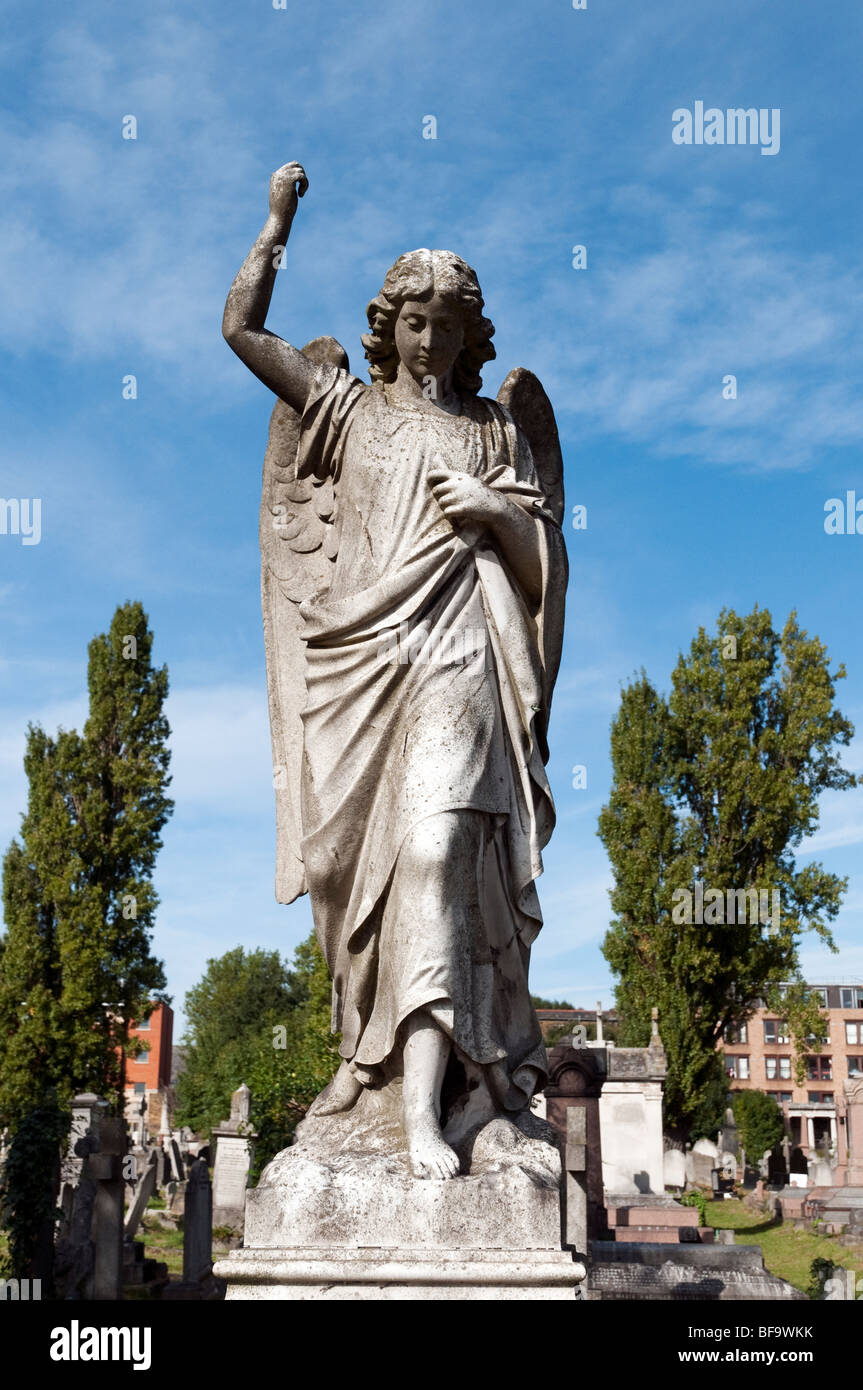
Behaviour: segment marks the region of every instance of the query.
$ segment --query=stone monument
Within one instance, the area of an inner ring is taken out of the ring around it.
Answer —
[[[232,1298],[574,1298],[584,1270],[562,1240],[560,1151],[555,1131],[529,1109],[546,1076],[546,1050],[528,990],[529,953],[542,921],[535,885],[555,815],[545,769],[550,702],[561,653],[566,577],[562,459],[553,410],[538,379],[521,367],[509,373],[495,400],[480,395],[482,367],[495,356],[476,272],[451,251],[418,250],[399,257],[368,307],[364,345],[371,383],[351,375],[345,350],[332,338],[318,338],[299,351],[264,328],[273,286],[307,177],[299,164],[288,164],[272,175],[269,218],[227,296],[223,330],[230,347],[277,396],[265,459],[261,513],[262,594],[277,809],[277,899],[287,903],[308,891],[318,937],[333,979],[333,1028],[340,1033],[341,1068],[298,1127],[295,1145],[275,1157],[246,1201],[246,1248],[217,1266]],[[579,1192],[583,1144],[572,1139],[566,1171]]]
[[[213,1128],[213,1137],[216,1142],[212,1197],[213,1221],[215,1225],[232,1227],[239,1231],[243,1229],[247,1182],[252,1156],[252,1143],[256,1133],[250,1121],[251,1094],[247,1085],[243,1084],[232,1094],[230,1119]]]
[[[845,1111],[848,1155],[848,1166],[845,1180],[848,1185],[863,1185],[863,1079],[858,1078],[844,1081],[844,1107]]]

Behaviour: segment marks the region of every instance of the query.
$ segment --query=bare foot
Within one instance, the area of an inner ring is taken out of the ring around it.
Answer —
[[[408,1137],[410,1162],[413,1175],[418,1178],[448,1179],[457,1175],[460,1168],[458,1157],[442,1138],[440,1127],[431,1113],[427,1112],[412,1118],[405,1117]]]
[[[362,1085],[348,1066],[347,1062],[343,1061],[334,1079],[318,1096],[307,1111],[307,1117],[328,1115],[340,1112],[351,1108],[358,1098],[362,1090]]]

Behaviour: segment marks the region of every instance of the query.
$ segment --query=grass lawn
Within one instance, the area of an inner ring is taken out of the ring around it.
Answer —
[[[863,1276],[863,1247],[851,1248],[841,1245],[831,1237],[794,1229],[790,1222],[771,1223],[762,1216],[747,1209],[740,1200],[707,1201],[707,1225],[720,1229],[735,1229],[737,1244],[752,1243],[761,1245],[765,1266],[773,1275],[783,1278],[802,1291],[806,1291],[810,1278],[810,1263],[817,1257],[828,1259],[845,1268],[854,1270],[858,1277]]]
[[[167,1264],[169,1276],[175,1279],[182,1278],[183,1254],[183,1232],[167,1229],[147,1220],[146,1214],[136,1234],[136,1240],[143,1240],[145,1247],[145,1257]]]

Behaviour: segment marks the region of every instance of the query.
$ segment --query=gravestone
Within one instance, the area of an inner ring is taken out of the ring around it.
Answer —
[[[85,1156],[76,1152],[76,1146],[81,1139],[98,1129],[98,1122],[105,1105],[95,1093],[80,1093],[73,1098],[71,1110],[72,1117],[67,1152],[61,1163],[61,1182],[76,1186],[80,1179]]]
[[[706,1186],[711,1185],[712,1181],[711,1173],[718,1166],[719,1152],[717,1145],[708,1139],[699,1139],[686,1154],[685,1159],[686,1177],[689,1184]]]
[[[195,1160],[191,1168],[187,1187],[185,1203],[183,1259],[183,1283],[196,1284],[210,1272],[212,1264],[212,1191],[206,1161],[201,1158]]]
[[[674,1148],[665,1149],[663,1160],[663,1170],[664,1184],[666,1188],[684,1188],[686,1183],[686,1165],[684,1151]]]
[[[810,1181],[813,1186],[831,1187],[835,1184],[835,1172],[832,1166],[825,1158],[809,1158],[809,1175]]]
[[[728,1107],[725,1112],[724,1123],[718,1134],[717,1144],[721,1151],[730,1153],[736,1157],[739,1152],[739,1134],[732,1108]]]
[[[179,1182],[170,1179],[166,1186],[166,1210],[174,1217],[184,1216],[185,1207],[185,1198],[187,1187],[187,1180]]]
[[[68,1154],[62,1166],[67,1176],[61,1187],[60,1200],[63,1215],[55,1248],[54,1279],[57,1297],[62,1300],[82,1298],[92,1277],[94,1252],[91,1228],[97,1183],[94,1175],[89,1173],[89,1154],[97,1152],[99,1145],[98,1130],[102,1109],[97,1109],[95,1103],[98,1098],[87,1095],[86,1100],[95,1104],[83,1106],[84,1097],[75,1097],[73,1116],[73,1133]],[[86,1108],[89,1128],[83,1129],[83,1112]]]
[[[170,1137],[167,1142],[166,1149],[166,1162],[170,1168],[170,1178],[177,1183],[185,1181],[186,1171],[182,1158],[179,1145],[176,1139]]]
[[[127,1240],[134,1237],[150,1198],[154,1193],[156,1185],[156,1155],[154,1150],[150,1156],[150,1162],[138,1181],[137,1188],[125,1222],[124,1233]]]
[[[243,1230],[247,1181],[253,1153],[252,1142],[256,1134],[249,1121],[251,1093],[244,1083],[232,1095],[230,1119],[215,1127],[212,1133],[216,1143],[212,1198],[214,1225]]]
[[[120,1298],[123,1260],[123,1229],[124,1183],[121,1164],[126,1151],[126,1128],[123,1118],[105,1116],[105,1103],[96,1096],[86,1092],[73,1101],[73,1142],[67,1155],[65,1171],[68,1175],[61,1200],[65,1218],[56,1247],[55,1275],[58,1295],[62,1298],[112,1301]],[[72,1190],[71,1205],[67,1193]]]
[[[121,1298],[123,1258],[123,1222],[124,1184],[122,1174],[122,1159],[126,1151],[126,1126],[123,1117],[102,1117],[99,1126],[98,1152],[88,1154],[85,1170],[87,1177],[96,1180],[92,1212],[91,1235],[93,1246],[93,1269],[85,1284],[85,1298],[96,1301],[112,1301]]]

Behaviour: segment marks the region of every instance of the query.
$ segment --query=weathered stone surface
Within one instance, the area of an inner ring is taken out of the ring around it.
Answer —
[[[495,1120],[474,1140],[469,1175],[443,1183],[412,1177],[406,1153],[370,1156],[344,1153],[318,1157],[299,1146],[281,1152],[266,1169],[257,1188],[248,1194],[246,1213],[246,1248],[267,1249],[285,1245],[366,1247],[400,1245],[411,1248],[560,1249],[560,1157],[556,1144],[545,1139],[532,1139],[506,1120]]]
[[[760,1247],[752,1245],[737,1246],[688,1244],[670,1247],[662,1244],[615,1244],[591,1242],[588,1299],[615,1300],[642,1299],[653,1301],[687,1300],[718,1301],[804,1300],[806,1296],[786,1282],[765,1271]]]
[[[150,1198],[154,1194],[156,1186],[156,1163],[155,1150],[151,1154],[151,1161],[138,1180],[137,1188],[125,1220],[124,1235],[127,1240],[134,1237]]]
[[[479,367],[494,355],[476,272],[454,252],[421,248],[399,257],[368,310],[369,383],[351,375],[344,350],[330,337],[260,359],[273,278],[272,257],[258,240],[241,268],[226,301],[223,330],[231,349],[277,392],[265,462],[260,524],[263,605],[278,832],[277,895],[286,902],[309,891],[319,941],[334,980],[333,1017],[343,1063],[317,1110],[354,1112],[362,1092],[404,1077],[403,1102],[414,1176],[435,1181],[456,1176],[452,1139],[440,1134],[440,1118],[481,1091],[489,1115],[526,1108],[545,1073],[545,1050],[528,987],[529,948],[542,922],[534,884],[554,820],[545,764],[550,698],[560,660],[567,567],[563,532],[563,463],[554,412],[539,380],[523,367],[510,371],[496,401],[479,395]],[[301,165],[291,161],[272,176],[266,240],[286,239],[309,181]],[[395,331],[416,296],[446,328],[432,371],[415,341]]]
[[[253,1155],[253,1143],[256,1133],[250,1121],[251,1092],[244,1083],[232,1094],[230,1118],[212,1129],[216,1147],[212,1191],[213,1221],[216,1225],[233,1227],[239,1231],[243,1229],[247,1182]]]
[[[321,1298],[574,1298],[584,1270],[561,1245],[561,1160],[554,1130],[527,1112],[515,1123],[497,1118],[463,1141],[459,1150],[466,1173],[447,1182],[413,1178],[405,1149],[385,1153],[327,1152],[317,1147],[326,1141],[321,1133],[279,1154],[266,1169],[257,1188],[246,1196],[246,1249],[217,1264],[215,1274],[228,1279],[228,1299]]]
[[[184,1219],[183,1282],[192,1284],[198,1282],[211,1272],[212,1264],[212,1194],[209,1175],[205,1160],[198,1158],[192,1165],[187,1186]]]
[[[686,1183],[686,1165],[684,1152],[679,1149],[669,1148],[664,1150],[663,1161],[663,1174],[665,1187],[684,1188]]]
[[[343,1301],[420,1300],[573,1300],[579,1296],[585,1268],[564,1251],[540,1250],[531,1251],[466,1249],[436,1250],[428,1254],[399,1247],[358,1250],[293,1247],[290,1252],[243,1250],[216,1264],[215,1273],[228,1279],[228,1301],[315,1300]]]
[[[534,1268],[534,1287],[576,1285],[575,1262],[561,1247],[561,1168],[557,1148],[530,1117],[529,1102],[545,1075],[546,1053],[528,986],[529,948],[542,922],[534,884],[555,818],[546,773],[549,704],[561,654],[567,566],[563,533],[563,464],[553,410],[538,379],[521,367],[510,373],[496,402],[479,396],[479,367],[494,355],[477,274],[454,252],[421,248],[398,258],[368,311],[369,384],[349,374],[344,350],[331,338],[272,353],[273,336],[262,332],[273,284],[272,244],[284,245],[309,179],[293,161],[272,175],[267,233],[253,246],[228,295],[222,331],[235,353],[276,390],[261,509],[262,594],[278,819],[277,895],[286,902],[309,891],[318,938],[333,979],[333,1028],[341,1033],[339,1072],[314,1105],[293,1149],[278,1155],[246,1202],[247,1240],[229,1296],[294,1297],[299,1286],[351,1290],[459,1287],[521,1289],[520,1262]],[[413,337],[395,331],[417,297],[440,346],[429,361]],[[215,1216],[242,1191],[222,1192],[223,1143],[251,1137],[239,1122],[216,1130]],[[383,1270],[366,1247],[399,1248]],[[303,1250],[330,1251],[309,1274]]]

